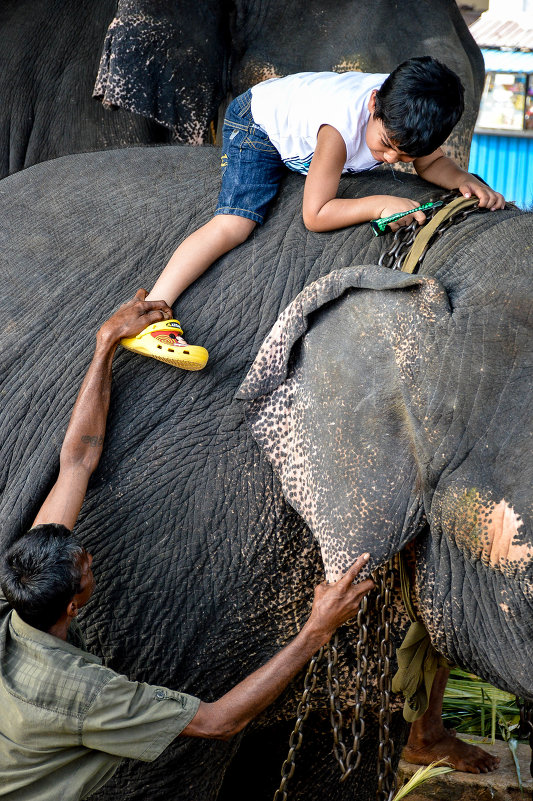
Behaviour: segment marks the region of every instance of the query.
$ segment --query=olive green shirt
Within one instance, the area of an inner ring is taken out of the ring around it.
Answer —
[[[23,621],[9,605],[0,589],[0,798],[21,801],[78,801],[93,793],[109,779],[124,757],[150,761],[155,760],[193,718],[199,706],[199,699],[167,688],[132,681],[103,666],[100,659],[86,651],[79,627],[72,626],[68,642],[34,628]]]

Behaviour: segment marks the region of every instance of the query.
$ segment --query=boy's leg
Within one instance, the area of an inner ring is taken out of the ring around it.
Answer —
[[[466,772],[483,773],[495,770],[499,764],[499,759],[480,748],[469,744],[456,737],[454,731],[445,728],[442,719],[442,705],[444,693],[450,670],[442,667],[437,670],[430,695],[429,704],[425,714],[412,724],[408,741],[402,755],[405,760],[413,764],[427,765],[436,760],[444,759],[457,770]]]
[[[255,227],[257,223],[247,218],[228,214],[217,214],[207,223],[186,238],[175,251],[147,297],[146,300],[165,300],[169,306],[172,306],[181,293],[207,269],[217,259],[247,239]]]
[[[258,223],[262,223],[266,212],[277,191],[285,168],[278,152],[265,133],[256,126],[251,115],[251,90],[234,99],[228,108],[223,130],[223,144],[221,160],[222,183],[214,218],[184,240],[174,253],[148,296],[147,300],[164,299],[170,307],[185,289],[192,283],[218,258],[246,240]],[[150,326],[133,339],[122,340],[121,344],[131,350],[191,370],[201,369],[207,362],[208,354],[205,348],[188,345],[182,337],[183,332],[178,321],[174,320],[157,327]]]
[[[246,240],[256,225],[256,222],[240,216],[219,213],[207,223],[185,239],[175,251],[147,298],[168,298],[167,302],[170,307],[182,292],[214,262],[221,256]],[[204,347],[189,345],[182,337],[183,331],[178,320],[166,320],[161,323],[148,326],[135,337],[121,339],[122,346],[131,351],[160,360],[186,370],[200,370],[207,364],[208,352]]]

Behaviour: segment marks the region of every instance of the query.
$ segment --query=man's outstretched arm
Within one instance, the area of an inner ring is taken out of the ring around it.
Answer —
[[[356,584],[352,583],[369,558],[368,554],[362,554],[338,581],[332,584],[321,583],[315,590],[315,596],[310,616],[297,636],[264,665],[238,684],[214,703],[201,702],[197,712],[191,721],[182,732],[183,736],[203,737],[227,740],[242,729],[275,700],[319,648],[326,643],[340,625],[355,616],[363,596],[375,586],[371,578]]]
[[[113,356],[121,338],[134,336],[150,324],[172,318],[172,311],[164,301],[145,301],[146,291],[140,288],[133,299],[121,306],[101,327],[97,333],[94,355],[77,397],[60,453],[60,468],[57,480],[41,507],[33,524],[56,523],[72,529],[80,512],[85,496],[89,479],[99,462],[102,451],[111,392]]]

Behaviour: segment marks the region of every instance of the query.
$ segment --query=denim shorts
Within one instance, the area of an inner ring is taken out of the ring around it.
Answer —
[[[265,132],[255,124],[251,112],[251,89],[233,100],[228,107],[223,124],[223,139],[221,163],[222,171],[222,185],[217,204],[215,214],[229,214],[244,217],[262,224],[269,205],[276,195],[282,178],[286,169],[278,152]]]

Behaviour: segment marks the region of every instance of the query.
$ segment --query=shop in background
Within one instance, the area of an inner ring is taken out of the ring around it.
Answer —
[[[482,48],[486,72],[485,84],[470,153],[469,170],[479,175],[498,191],[502,192],[509,201],[513,201],[522,208],[531,209],[533,205],[533,52],[501,48]]]

